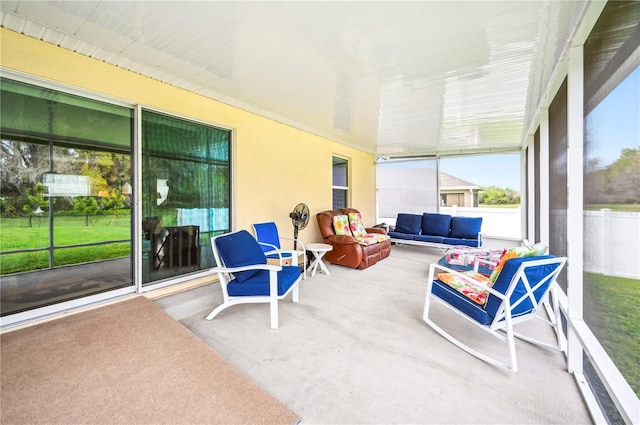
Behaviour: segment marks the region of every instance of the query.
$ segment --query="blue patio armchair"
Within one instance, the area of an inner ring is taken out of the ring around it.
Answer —
[[[240,230],[211,238],[211,244],[217,267],[210,269],[212,273],[217,273],[223,294],[223,303],[213,310],[205,319],[211,320],[222,311],[234,305],[249,303],[266,303],[270,304],[271,329],[278,329],[278,300],[285,298],[288,294],[292,292],[292,302],[298,302],[299,294],[298,284],[301,280],[301,273],[299,267],[274,265],[267,264],[267,258],[255,238],[245,230]]]
[[[303,278],[306,279],[306,267],[307,263],[306,256],[306,249],[303,243],[299,239],[280,237],[277,226],[274,222],[261,223],[253,224],[253,227],[256,239],[260,245],[267,259],[273,259],[278,260],[280,265],[284,265],[287,260],[291,261],[291,266],[298,266],[299,262],[298,258],[302,256],[303,264]],[[292,243],[293,249],[284,249],[281,241],[288,241]],[[296,246],[299,244],[301,249]]]
[[[431,264],[429,271],[427,291],[422,319],[438,333],[455,345],[480,359],[498,367],[516,372],[518,368],[516,358],[515,337],[546,349],[561,351],[566,350],[566,340],[560,324],[559,304],[555,293],[557,285],[556,279],[567,261],[566,257],[555,257],[551,255],[545,255],[510,259],[506,261],[494,284],[490,286],[484,280],[474,279],[473,274],[456,271],[438,264]],[[438,301],[476,326],[494,336],[507,345],[509,362],[504,362],[470,347],[435,323],[430,316],[432,300]],[[555,342],[549,343],[514,332],[514,325],[531,319],[537,319],[552,327],[555,333]],[[449,274],[448,278],[455,280],[456,285],[450,285],[442,281],[446,276],[439,273]],[[552,304],[549,309],[539,309],[550,297]],[[480,304],[484,296],[485,302]]]

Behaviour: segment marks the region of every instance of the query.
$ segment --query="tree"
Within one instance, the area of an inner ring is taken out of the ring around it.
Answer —
[[[110,193],[108,197],[103,200],[103,204],[104,210],[116,210],[125,208],[125,196],[121,194],[121,192],[117,189],[113,189]]]
[[[34,185],[34,187],[29,189],[27,199],[28,197],[28,203],[23,204],[23,211],[27,214],[31,214],[39,208],[48,208],[48,202],[44,195],[46,191],[46,187],[41,183],[39,182]]]
[[[85,226],[88,226],[89,222],[88,217],[89,215],[98,213],[100,210],[98,203],[95,198],[91,197],[75,197],[74,200],[74,206],[73,210],[85,216]]]
[[[1,191],[4,196],[28,196],[28,190],[41,180],[41,175],[51,170],[50,167],[48,146],[3,139],[0,142],[0,181],[2,182]]]
[[[637,204],[640,197],[640,148],[633,149],[627,148],[622,150],[618,159],[608,166],[602,166],[600,159],[591,159],[587,164],[585,176],[584,196],[586,204]]]
[[[516,204],[520,204],[520,197],[519,193],[511,189],[507,188],[499,188],[495,186],[490,186],[482,189],[479,195],[479,204],[492,205]]]

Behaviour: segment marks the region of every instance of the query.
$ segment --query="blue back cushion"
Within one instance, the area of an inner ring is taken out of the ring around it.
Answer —
[[[419,234],[421,226],[422,217],[416,214],[398,213],[395,228],[395,232],[414,234]]]
[[[511,283],[512,278],[522,263],[541,259],[556,258],[550,254],[545,256],[541,256],[514,258],[507,260],[496,281],[492,287],[500,293],[505,294]],[[532,288],[541,281],[540,280],[559,267],[559,263],[534,267],[531,267],[525,270],[525,274]],[[492,317],[494,317],[502,301],[494,295],[489,295],[486,306],[487,313]],[[530,312],[534,306],[529,299],[526,299],[512,310],[512,316],[516,316]],[[526,289],[521,279],[517,284],[510,298],[512,304],[526,293]],[[552,282],[548,281],[534,292],[534,299],[539,300]]]
[[[259,244],[250,233],[245,230],[240,231],[220,236],[215,239],[216,248],[221,259],[226,267],[238,267],[257,264],[266,264],[267,260]],[[250,278],[260,270],[251,270],[233,273],[237,282],[243,282]]]
[[[449,237],[454,238],[458,238],[477,239],[481,229],[482,217],[452,217]]]
[[[268,222],[266,223],[259,223],[253,225],[256,235],[256,239],[260,242],[267,243],[276,246],[279,250],[280,244],[279,236],[276,224],[273,222]],[[275,248],[263,245],[260,245],[260,246],[264,252],[271,251]]]
[[[427,213],[423,213],[421,223],[422,234],[426,235],[437,236],[441,236],[445,237],[449,235],[450,226],[452,217],[449,215],[443,214]]]

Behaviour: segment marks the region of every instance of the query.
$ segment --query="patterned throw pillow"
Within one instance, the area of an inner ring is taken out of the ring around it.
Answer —
[[[349,227],[349,223],[347,215],[337,215],[333,217],[333,225],[336,235],[345,235],[352,236],[352,234]]]
[[[376,244],[378,242],[375,237],[371,237],[374,235],[366,234],[364,235],[366,236],[356,237],[356,241],[357,240],[359,245],[367,246]]]
[[[525,247],[516,247],[505,249],[498,263],[491,274],[490,279],[492,283],[495,283],[499,274],[507,260],[514,258],[519,258],[545,255],[547,251],[548,247],[546,244],[538,243],[537,244]]]
[[[372,236],[375,238],[377,242],[382,242],[386,240],[390,239],[390,236],[385,234],[376,233],[372,233],[367,235]]]
[[[362,225],[361,213],[349,212],[348,215],[349,224],[352,235],[356,238],[365,237],[367,233],[363,224]]]
[[[488,297],[488,291],[485,289],[451,273],[439,273],[437,278],[468,298],[478,304],[484,306]],[[491,286],[492,282],[485,276],[473,271],[466,271],[460,273],[469,277],[482,285]]]
[[[356,238],[359,244],[365,246],[371,245],[390,239],[390,236],[376,233],[365,233],[365,236],[357,237]]]

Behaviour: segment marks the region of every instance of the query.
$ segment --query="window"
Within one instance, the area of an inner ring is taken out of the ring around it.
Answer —
[[[583,284],[584,298],[584,320],[637,396],[640,396],[640,272],[640,266],[637,260],[637,246],[640,235],[640,124],[640,103],[637,96],[640,91],[640,37],[640,2],[608,2],[584,46],[584,122],[585,130],[583,156],[584,170],[583,174],[584,262]],[[610,402],[597,375],[585,357],[585,374],[612,424],[618,421],[615,407]]]
[[[143,164],[142,168],[143,254],[143,284],[216,266],[210,249],[210,237],[230,230],[230,200],[231,196],[230,165],[231,131],[144,110],[142,114],[142,139]]]
[[[438,196],[437,161],[434,157],[409,160],[387,160],[379,161],[376,166],[377,196],[379,220],[393,223],[399,213],[408,213],[421,214],[425,212],[438,212]]]
[[[439,188],[441,196],[441,212],[456,214],[483,217],[481,233],[488,238],[520,238],[522,233],[522,211],[520,205],[521,169],[521,151],[511,153],[489,154],[466,156],[450,156],[439,158]]]
[[[332,176],[333,204],[334,210],[348,207],[348,197],[349,193],[348,180],[348,160],[337,156],[333,156],[332,163]]]

